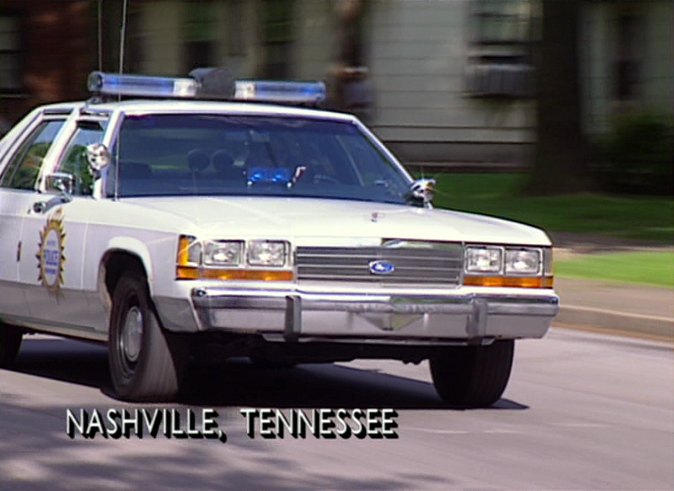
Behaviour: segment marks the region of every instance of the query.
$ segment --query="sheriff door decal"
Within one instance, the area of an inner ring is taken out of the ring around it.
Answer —
[[[40,233],[40,240],[38,254],[37,253],[39,275],[37,280],[52,293],[58,293],[60,288],[64,284],[63,273],[63,267],[66,260],[64,255],[65,235],[62,212],[59,210],[47,220],[46,225]]]

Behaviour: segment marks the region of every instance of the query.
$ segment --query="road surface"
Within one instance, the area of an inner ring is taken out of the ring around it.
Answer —
[[[674,489],[674,352],[672,345],[553,329],[545,339],[518,342],[512,378],[503,399],[490,409],[461,411],[443,407],[432,387],[426,363],[418,366],[389,361],[360,361],[337,365],[307,365],[285,370],[256,368],[240,361],[218,369],[201,369],[193,375],[187,403],[161,407],[215,408],[229,440],[224,444],[214,440],[137,439],[119,440],[68,438],[65,433],[66,410],[147,407],[124,404],[110,397],[105,351],[98,346],[46,337],[28,338],[14,370],[0,370],[0,490],[68,489],[181,490],[242,488],[251,489],[450,489]],[[352,408],[385,407],[398,409],[399,439],[325,440],[316,438],[272,440],[250,439],[239,408]]]

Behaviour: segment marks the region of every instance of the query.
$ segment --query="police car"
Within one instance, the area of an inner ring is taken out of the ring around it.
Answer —
[[[544,231],[495,218],[432,208],[433,181],[413,179],[380,141],[354,116],[310,108],[325,97],[322,83],[231,81],[223,100],[216,100],[208,76],[174,79],[93,72],[88,83],[95,96],[88,102],[54,104],[36,108],[0,141],[0,365],[7,366],[16,358],[23,335],[45,332],[107,344],[111,377],[118,398],[139,401],[171,400],[178,395],[189,362],[248,356],[256,363],[281,364],[344,361],[359,358],[389,358],[416,363],[429,359],[433,382],[440,396],[451,406],[475,407],[492,405],[504,391],[510,375],[515,339],[543,337],[559,307],[553,287],[551,244]]]

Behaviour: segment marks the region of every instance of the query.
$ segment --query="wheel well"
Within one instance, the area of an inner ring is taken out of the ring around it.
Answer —
[[[117,284],[124,273],[133,272],[147,278],[147,273],[141,260],[137,255],[124,251],[112,251],[107,254],[102,261],[100,279],[109,302],[112,297]]]

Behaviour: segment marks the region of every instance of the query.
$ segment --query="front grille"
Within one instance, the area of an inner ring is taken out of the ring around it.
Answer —
[[[364,282],[379,284],[436,284],[446,286],[456,286],[460,284],[463,265],[463,248],[461,244],[443,243],[433,244],[431,248],[409,247],[392,248],[387,247],[298,247],[296,253],[297,276],[299,280],[325,281]],[[375,274],[370,271],[370,263],[374,261],[386,261],[394,266],[395,270],[389,274]]]

